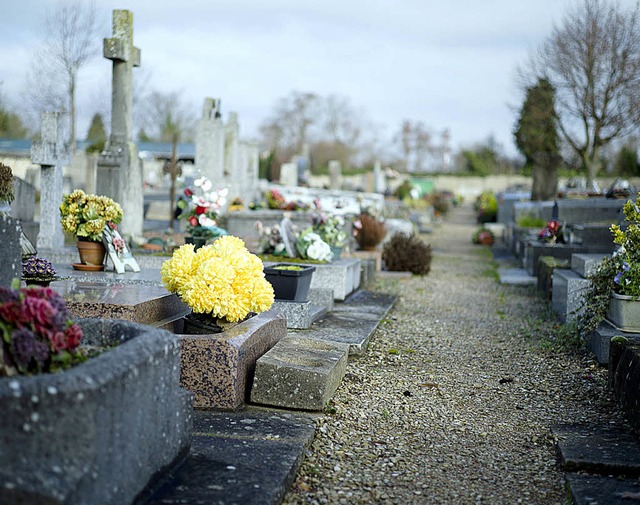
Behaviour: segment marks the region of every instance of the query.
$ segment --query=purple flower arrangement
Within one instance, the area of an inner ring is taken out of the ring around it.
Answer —
[[[30,256],[30,257],[22,261],[22,276],[24,279],[45,280],[53,280],[56,276],[57,273],[51,262],[45,259],[34,256]]]
[[[82,330],[79,325],[75,324],[62,296],[51,289],[42,287],[12,288],[0,287],[0,334],[2,338],[2,351],[0,355],[0,376],[58,371],[85,360],[85,355],[80,351],[79,346],[83,336]]]

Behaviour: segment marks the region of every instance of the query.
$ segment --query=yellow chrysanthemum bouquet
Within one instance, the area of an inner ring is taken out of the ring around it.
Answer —
[[[121,206],[109,197],[86,193],[80,189],[76,189],[71,193],[63,196],[63,200],[60,209],[62,227],[64,232],[93,241],[98,242],[102,241],[102,233],[108,223],[113,227],[122,221],[123,213]]]
[[[243,320],[252,312],[260,313],[267,310],[273,305],[274,295],[272,285],[265,279],[262,262],[258,257],[247,250],[243,241],[235,236],[222,236],[210,245],[202,247],[195,251],[193,244],[186,244],[174,252],[172,258],[164,262],[161,269],[162,281],[167,290],[178,295],[196,314],[209,314],[214,318],[224,319],[228,322],[235,322]]]

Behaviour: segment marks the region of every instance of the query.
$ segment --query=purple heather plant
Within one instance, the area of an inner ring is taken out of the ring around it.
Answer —
[[[23,278],[34,278],[45,279],[55,277],[57,273],[51,262],[45,259],[34,256],[32,256],[22,261],[22,274]]]

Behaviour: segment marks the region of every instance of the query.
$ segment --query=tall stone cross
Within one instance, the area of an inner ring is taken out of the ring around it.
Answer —
[[[96,181],[97,192],[111,197],[121,205],[124,215],[120,229],[124,236],[141,235],[143,230],[143,195],[142,172],[136,145],[132,140],[133,66],[140,66],[140,50],[133,46],[133,13],[126,10],[113,10],[113,37],[104,39],[103,56],[113,61],[112,82],[112,99],[111,132],[109,142],[99,160]]]
[[[55,250],[64,247],[64,237],[61,225],[59,209],[62,202],[63,192],[63,165],[70,164],[70,153],[69,148],[66,115],[60,112],[44,112],[41,117],[41,140],[32,144],[30,156],[31,162],[41,166],[40,184],[41,188],[40,207],[40,227],[37,239],[37,249]]]

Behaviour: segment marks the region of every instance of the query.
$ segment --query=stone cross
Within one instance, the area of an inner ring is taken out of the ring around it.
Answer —
[[[41,165],[40,228],[37,239],[37,249],[59,250],[64,246],[64,237],[60,219],[59,207],[62,202],[63,194],[63,165],[70,164],[70,155],[68,141],[67,123],[65,114],[58,112],[44,112],[41,117],[41,140],[32,144],[30,157],[32,163]]]
[[[104,39],[103,56],[113,61],[111,132],[108,144],[99,160],[96,181],[97,192],[112,198],[122,206],[124,215],[120,228],[125,236],[141,235],[143,230],[143,206],[142,173],[136,145],[132,141],[133,66],[140,66],[140,50],[133,46],[133,13],[126,10],[113,10],[113,37]]]
[[[196,135],[195,158],[195,168],[198,173],[210,179],[213,183],[215,187],[221,187],[225,178],[224,174],[225,152],[225,130],[220,111],[220,99],[208,98],[204,100],[201,119],[198,124]]]

